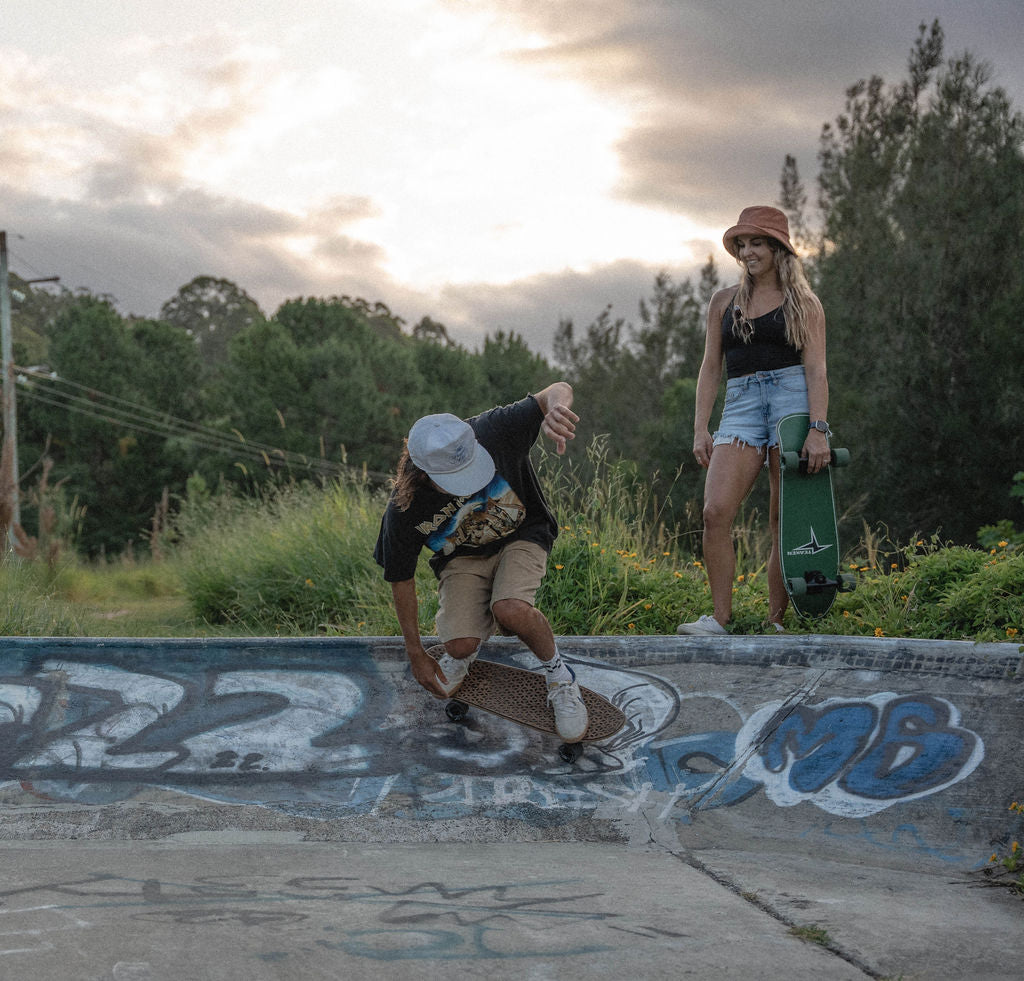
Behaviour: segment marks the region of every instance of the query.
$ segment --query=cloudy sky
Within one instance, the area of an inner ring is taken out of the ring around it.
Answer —
[[[793,153],[811,190],[821,127],[841,112],[846,87],[873,74],[899,82],[920,22],[941,19],[950,56],[968,50],[992,64],[995,80],[1024,109],[1024,3],[1017,0],[369,0],[0,0],[0,227],[8,231],[11,270],[26,279],[59,274],[63,286],[111,295],[122,312],[150,316],[197,274],[229,279],[249,293],[269,315],[288,297],[347,294],[385,302],[411,325],[428,314],[470,348],[498,329],[515,330],[545,354],[560,317],[585,326],[609,304],[630,320],[658,270],[689,278],[710,255],[731,272],[719,236],[746,203],[775,203],[784,156]]]

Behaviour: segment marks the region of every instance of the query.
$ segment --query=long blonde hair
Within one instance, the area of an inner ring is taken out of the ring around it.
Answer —
[[[820,309],[820,302],[810,287],[799,258],[789,251],[776,239],[769,237],[767,241],[772,250],[783,299],[782,309],[785,320],[787,341],[797,350],[801,350],[810,339],[812,314]],[[753,326],[746,313],[753,293],[753,278],[740,263],[743,270],[739,287],[733,299],[733,330],[736,336],[749,343],[752,335]]]

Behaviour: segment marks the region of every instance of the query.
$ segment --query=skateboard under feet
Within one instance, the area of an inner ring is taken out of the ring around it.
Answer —
[[[553,710],[548,702],[546,680],[540,673],[478,658],[470,666],[465,680],[445,706],[446,715],[452,722],[464,723],[472,706],[489,713],[549,735],[557,736]],[[559,758],[572,764],[581,756],[584,744],[608,739],[625,727],[626,719],[624,713],[603,696],[581,685],[580,691],[589,716],[588,727],[582,739],[574,743],[563,742],[558,749]],[[435,645],[426,652],[436,659],[444,653],[443,645]]]

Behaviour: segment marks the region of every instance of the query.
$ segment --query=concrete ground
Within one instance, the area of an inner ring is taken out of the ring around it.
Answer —
[[[1024,901],[980,871],[992,853],[1006,854],[1021,831],[1019,758],[1021,650],[1015,646],[772,636],[768,638],[564,638],[559,642],[584,681],[624,707],[628,729],[572,766],[558,760],[555,741],[486,715],[454,727],[408,677],[396,639],[292,642],[66,641],[8,639],[0,664],[0,978],[113,979],[523,978],[1018,978],[1024,964]],[[484,656],[516,662],[520,654],[511,642],[495,641]]]

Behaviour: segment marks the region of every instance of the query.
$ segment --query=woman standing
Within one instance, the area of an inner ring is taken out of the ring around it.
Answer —
[[[829,461],[828,390],[825,349],[825,316],[820,302],[811,289],[791,243],[786,215],[774,207],[756,206],[743,209],[737,223],[724,234],[722,243],[742,268],[740,286],[719,290],[711,299],[708,311],[705,353],[698,377],[693,452],[698,463],[707,470],[704,499],[703,552],[715,613],[677,627],[679,634],[724,634],[731,617],[736,558],[732,538],[732,523],[763,466],[769,469],[772,550],[768,565],[770,621],[779,632],[788,602],[780,565],[778,527],[780,468],[776,423],[789,413],[808,412],[811,422],[802,451],[811,473],[819,472]],[[722,419],[713,437],[708,430],[724,363],[728,378]]]

